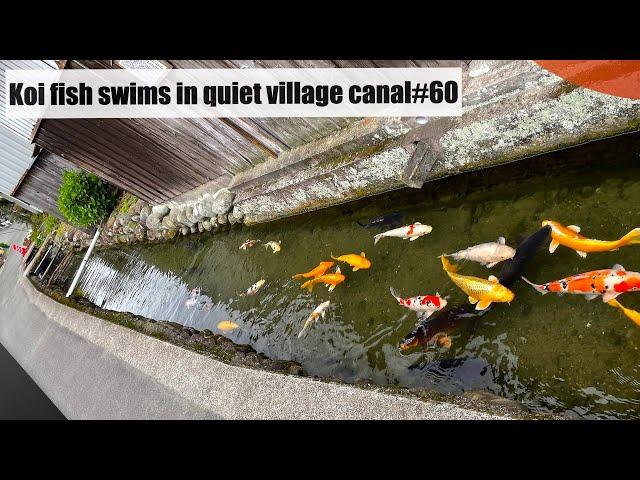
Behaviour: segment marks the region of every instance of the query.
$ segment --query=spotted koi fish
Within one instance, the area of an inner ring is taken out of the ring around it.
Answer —
[[[250,296],[256,294],[260,288],[267,282],[263,279],[261,279],[258,281],[250,287],[249,288],[246,292],[240,293],[240,296]]]
[[[441,297],[438,292],[434,297],[433,295],[417,296],[402,299],[399,294],[391,286],[390,290],[391,294],[395,297],[398,302],[398,304],[413,311],[424,314],[424,318],[427,318],[435,312],[440,310],[447,305],[447,300]]]
[[[419,222],[416,222],[410,225],[397,228],[378,234],[374,236],[374,244],[377,244],[380,239],[384,237],[393,237],[405,239],[409,239],[413,241],[422,236],[428,234],[432,231],[432,227],[428,225],[424,225]]]
[[[334,265],[334,262],[328,261],[324,261],[319,263],[319,265],[308,272],[304,273],[297,274],[291,277],[294,279],[309,278],[314,278],[322,275]]]
[[[257,244],[261,242],[261,240],[254,240],[248,239],[238,248],[242,250],[248,250],[246,249],[252,247]]]
[[[326,309],[330,306],[330,301],[326,301],[322,303],[313,311],[305,322],[302,329],[298,334],[298,338],[301,338],[306,332],[311,325],[321,317],[324,318],[326,313]]]
[[[582,273],[559,280],[539,285],[534,283],[523,277],[521,278],[535,289],[542,294],[553,292],[560,294],[567,293],[585,295],[586,300],[592,300],[601,295],[604,303],[614,300],[619,294],[636,291],[640,291],[640,273],[634,272],[626,271],[623,266],[616,264],[610,269],[606,269]]]
[[[552,229],[552,240],[549,247],[549,252],[553,254],[559,245],[563,245],[576,251],[577,254],[584,258],[588,253],[599,252],[612,251],[624,246],[634,244],[640,244],[640,228],[635,228],[618,240],[610,241],[606,241],[586,238],[580,234],[581,228],[575,225],[565,226],[555,221],[546,220],[542,222],[542,226],[550,225]]]
[[[281,250],[281,242],[279,241],[270,241],[263,245],[266,249],[271,248],[274,254]]]

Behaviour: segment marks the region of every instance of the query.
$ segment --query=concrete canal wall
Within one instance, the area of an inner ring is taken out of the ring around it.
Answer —
[[[499,413],[491,414],[474,410],[472,400],[465,399],[469,407],[446,402],[419,399],[414,396],[390,394],[378,389],[367,389],[232,365],[60,304],[37,290],[21,273],[19,256],[13,255],[0,272],[0,280],[5,287],[0,292],[0,311],[11,313],[0,320],[0,341],[67,419],[501,419],[510,417],[510,411],[499,398],[491,408]],[[17,232],[16,240],[27,232]]]

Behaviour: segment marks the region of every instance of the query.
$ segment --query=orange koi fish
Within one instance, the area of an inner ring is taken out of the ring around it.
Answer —
[[[314,278],[325,274],[327,270],[329,270],[334,264],[334,262],[328,261],[324,261],[317,264],[319,265],[308,272],[297,274],[291,277],[294,279],[309,278]]]
[[[508,288],[500,284],[498,278],[492,275],[487,280],[480,278],[471,276],[463,275],[457,273],[458,267],[448,261],[448,259],[442,254],[441,259],[443,268],[452,281],[465,293],[468,295],[469,302],[476,305],[476,310],[485,310],[493,303],[509,303],[515,298],[515,294]]]
[[[338,257],[334,257],[331,253],[331,258],[338,261],[346,263],[353,267],[354,272],[360,269],[368,269],[371,267],[371,263],[366,257],[365,253],[361,252],[359,255],[355,254],[346,254]]]
[[[345,281],[346,277],[342,274],[339,267],[337,267],[335,273],[324,274],[307,281],[301,285],[301,288],[307,288],[312,293],[314,285],[319,284],[324,284],[329,287],[328,289],[330,292],[334,290],[336,286]]]
[[[621,305],[617,300],[613,299],[606,303],[615,308],[619,309],[630,319],[637,325],[640,326],[640,312],[627,308]]]
[[[614,299],[620,294],[635,291],[640,291],[640,273],[636,272],[626,271],[621,265],[617,264],[610,269],[606,269],[582,273],[559,280],[539,285],[535,284],[524,277],[521,278],[531,285],[540,293],[545,294],[549,292],[579,294],[585,295],[587,300],[592,300],[598,296],[602,296],[602,301],[606,303]]]
[[[577,254],[584,258],[588,253],[599,252],[612,251],[627,245],[636,244],[640,244],[640,228],[635,228],[618,240],[610,241],[606,241],[586,238],[580,234],[581,228],[575,225],[564,226],[557,221],[546,220],[541,223],[543,227],[549,225],[552,229],[552,239],[549,248],[550,253],[554,253],[559,245],[563,245],[576,251]]]

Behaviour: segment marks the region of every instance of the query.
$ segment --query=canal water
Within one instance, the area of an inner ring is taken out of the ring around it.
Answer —
[[[538,229],[546,218],[582,227],[582,233],[591,238],[616,239],[640,224],[640,135],[628,135],[516,163],[428,183],[420,190],[403,190],[272,223],[250,227],[236,226],[227,231],[183,237],[164,244],[112,248],[95,253],[79,285],[79,291],[99,306],[222,333],[237,343],[248,344],[272,358],[299,361],[311,375],[340,378],[349,382],[369,380],[379,384],[429,388],[451,394],[480,389],[517,400],[535,412],[553,412],[588,418],[640,418],[640,328],[600,299],[588,302],[581,296],[540,295],[521,281],[512,286],[516,296],[513,303],[496,305],[487,315],[466,323],[453,333],[451,348],[435,346],[402,353],[397,346],[418,321],[416,314],[399,306],[388,290],[393,287],[404,296],[441,293],[452,307],[469,301],[443,272],[438,255],[504,236],[511,247]],[[527,278],[539,283],[620,263],[633,272],[640,270],[640,246],[629,246],[613,252],[591,254],[584,259],[562,245],[552,256],[545,247],[526,269]],[[337,255],[365,252],[373,267],[353,273],[348,265],[340,265],[347,279],[331,293],[322,285],[310,293],[291,277]],[[392,211],[402,211],[405,225],[417,221],[434,227],[430,234],[413,241],[385,237],[374,247],[373,235],[380,230],[364,229],[358,223]],[[297,336],[312,309],[328,299],[331,303],[324,318],[316,322],[301,339]],[[500,271],[469,262],[461,264],[461,273],[484,277]],[[246,240],[281,241],[282,251],[275,253],[259,244],[245,251],[238,248]],[[640,310],[640,293],[629,293],[618,298],[625,306]],[[267,282],[255,296],[238,296],[261,278]],[[200,305],[187,309],[190,289],[201,288]],[[238,324],[237,330],[217,331],[217,324],[226,319]]]

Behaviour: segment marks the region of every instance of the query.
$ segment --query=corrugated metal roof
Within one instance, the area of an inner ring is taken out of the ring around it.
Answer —
[[[1,125],[0,126],[0,192],[11,195],[33,163],[32,152],[33,154],[33,146],[28,139],[22,137]]]
[[[54,60],[0,60],[0,125],[5,127],[17,134],[26,139],[30,139],[33,128],[38,119],[6,119],[5,110],[5,70],[18,69],[24,70],[47,69],[58,69]]]

